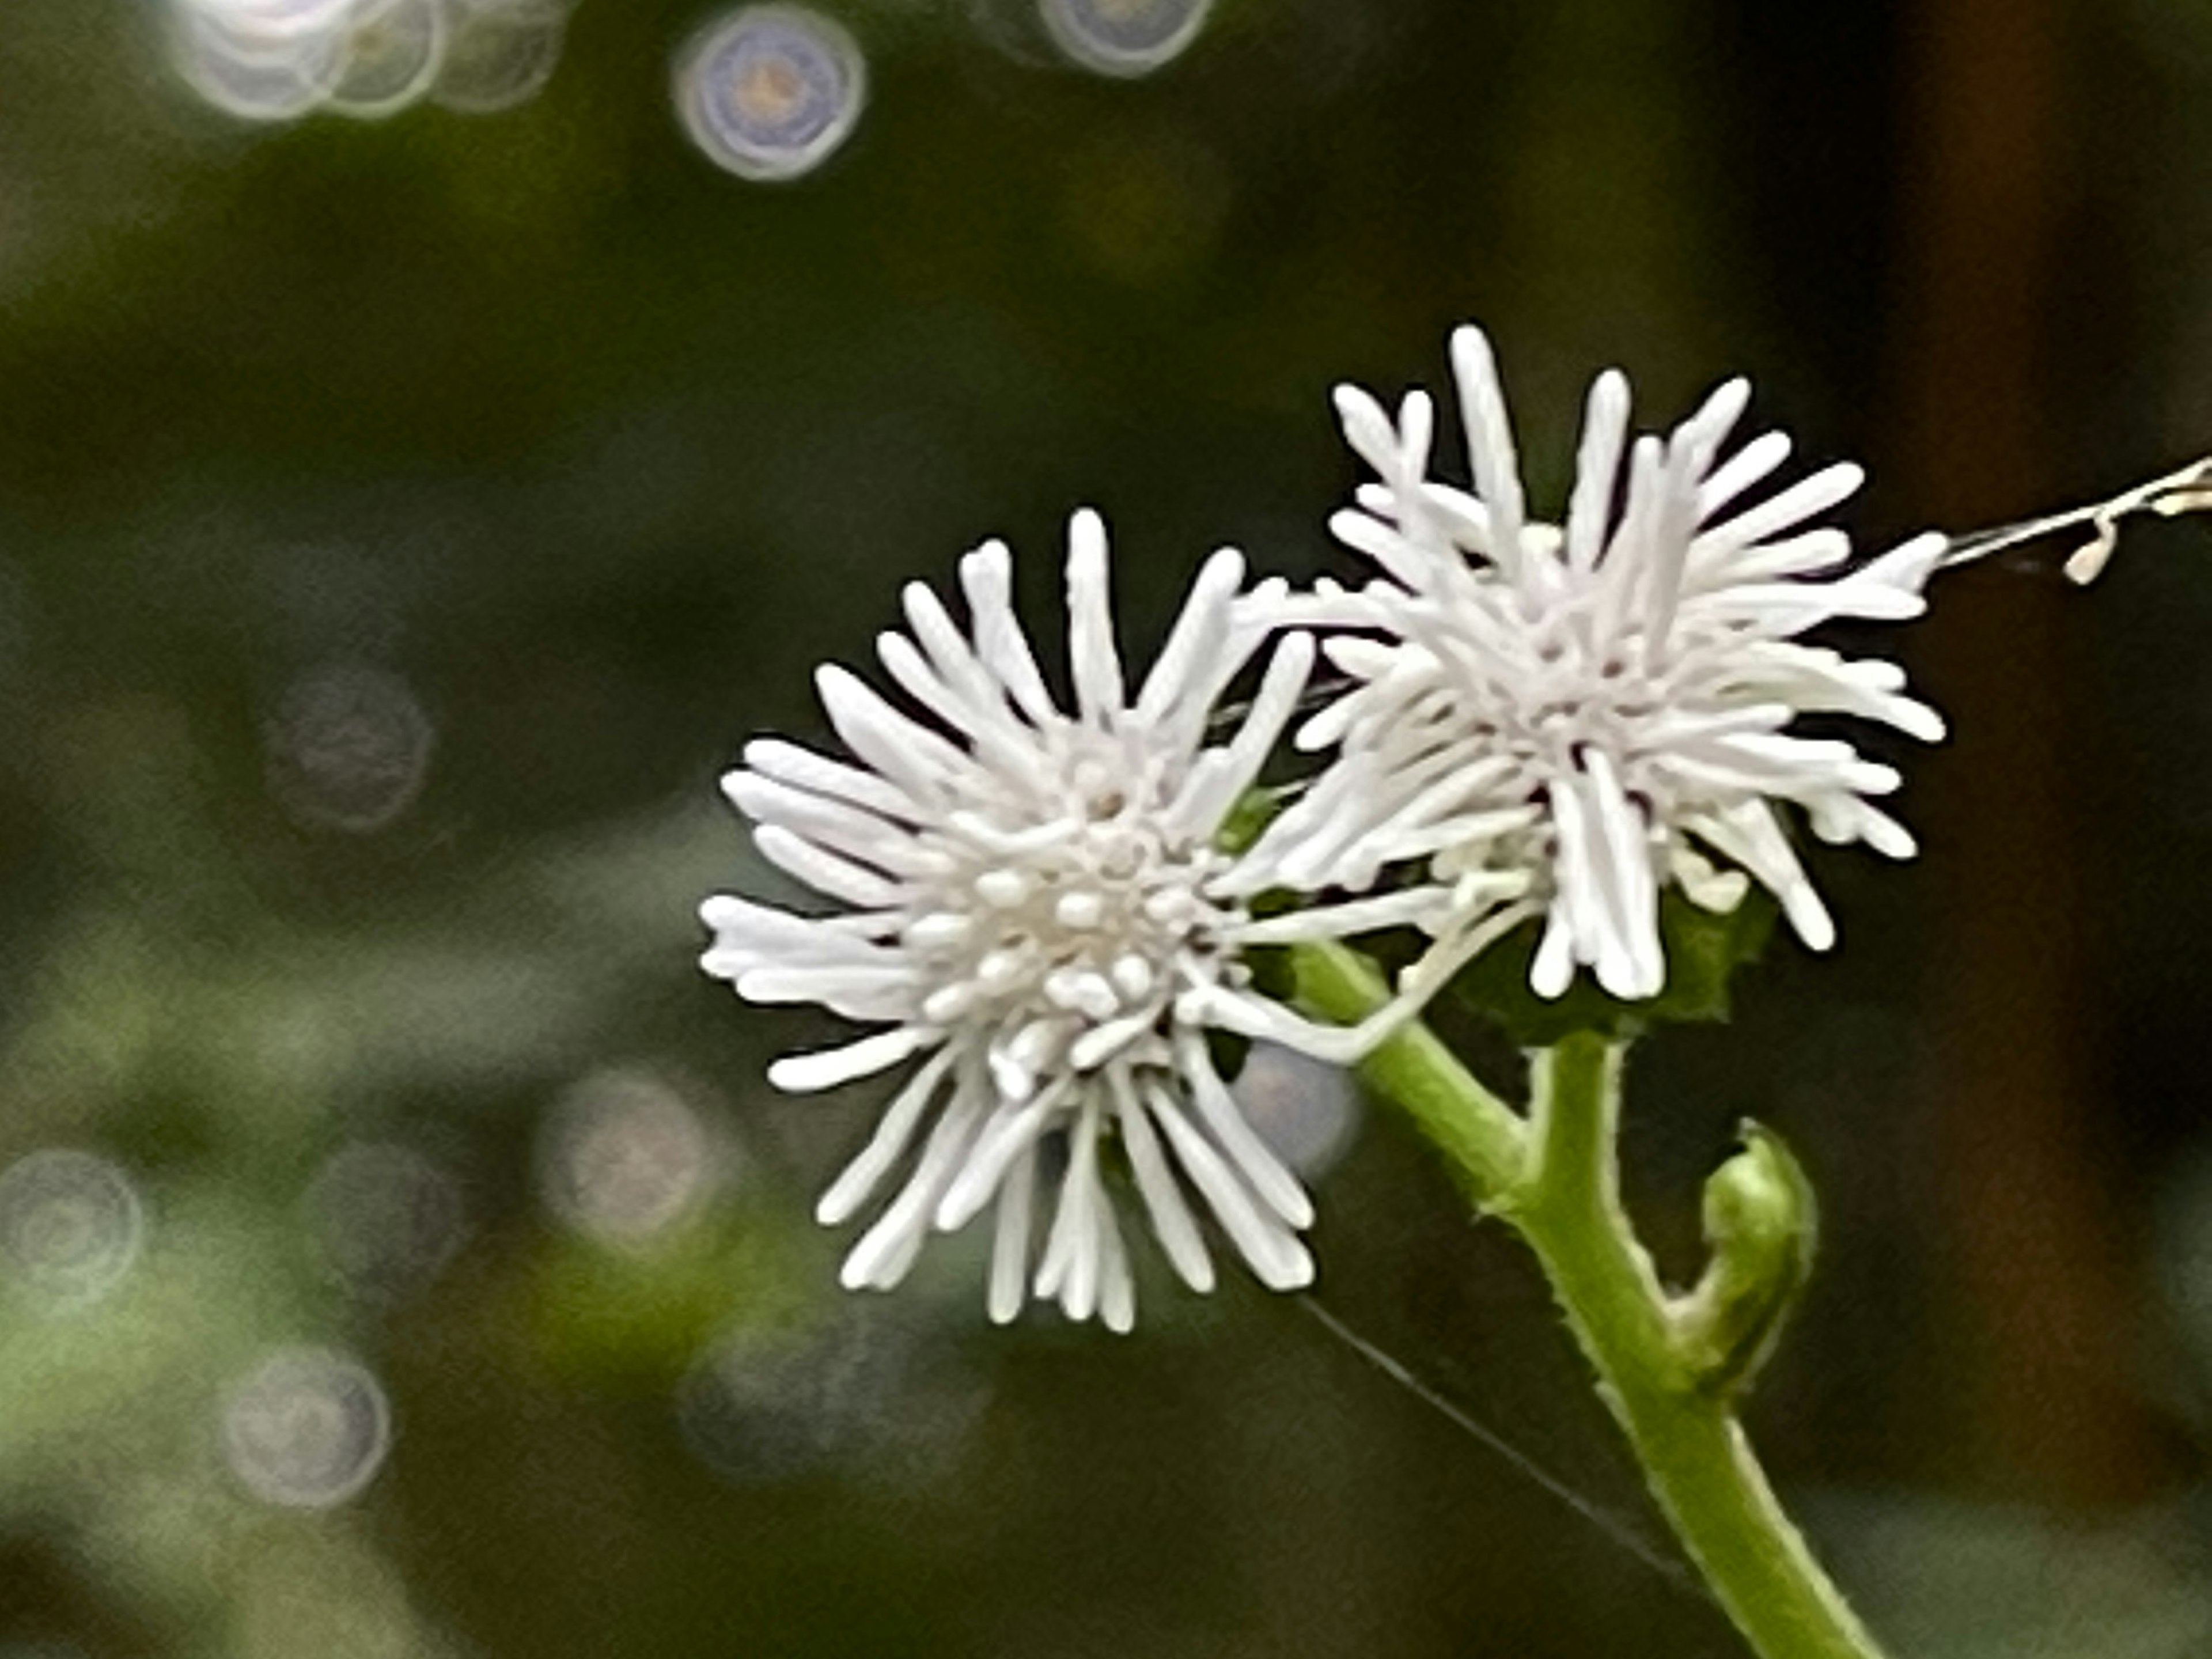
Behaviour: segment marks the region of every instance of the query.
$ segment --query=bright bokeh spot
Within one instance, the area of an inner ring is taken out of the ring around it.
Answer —
[[[274,122],[296,118],[319,106],[323,87],[336,70],[344,15],[350,0],[303,0],[293,5],[257,4],[240,0],[177,0],[173,18],[172,43],[176,69],[186,83],[212,106],[242,119]]]
[[[570,1226],[605,1243],[637,1248],[664,1236],[695,1213],[719,1183],[723,1160],[698,1112],[673,1086],[647,1072],[611,1068],[588,1075],[567,1091],[552,1109],[543,1133],[540,1152],[541,1187],[547,1206]]]
[[[321,110],[372,118],[394,114],[430,97],[449,109],[480,114],[511,108],[541,91],[556,67],[572,0],[170,0],[173,58],[179,76],[207,102],[243,119],[287,122]]]
[[[289,1348],[272,1354],[228,1392],[222,1407],[219,1431],[222,1456],[232,1474],[258,1499],[287,1508],[325,1509],[356,1497],[374,1478],[390,1449],[391,1420],[387,1398],[376,1376],[360,1363],[343,1354],[320,1348]]]
[[[1255,1042],[1231,1091],[1262,1139],[1297,1173],[1310,1177],[1325,1173],[1341,1158],[1358,1127],[1359,1115],[1358,1091],[1349,1073],[1276,1044]]]
[[[866,96],[866,62],[854,40],[838,23],[797,6],[748,7],[701,33],[678,59],[673,98],[692,142],[715,164],[740,177],[758,180],[793,179],[814,169],[846,141],[860,118]]]
[[[79,1309],[102,1299],[122,1281],[142,1251],[144,1232],[143,1207],[128,1176],[116,1164],[85,1152],[58,1148],[30,1152],[0,1175],[0,1264],[8,1280],[24,1288],[38,1302],[51,1309]]]
[[[1211,0],[1040,0],[1041,16],[1054,41],[1072,60],[1097,72],[1121,76],[1140,76],[1157,70],[1181,55],[1201,32],[1211,9]]]

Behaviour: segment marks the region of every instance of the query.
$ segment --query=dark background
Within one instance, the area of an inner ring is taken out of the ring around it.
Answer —
[[[708,10],[647,0],[583,0],[544,94],[510,113],[249,126],[202,106],[168,72],[156,5],[5,0],[0,92],[0,1158],[78,1146],[128,1171],[149,1217],[144,1254],[105,1301],[59,1311],[15,1285],[0,1309],[0,1655],[66,1656],[1722,1656],[1739,1651],[1722,1618],[1371,1369],[1290,1299],[1149,1291],[1137,1334],[984,1323],[974,1255],[942,1244],[898,1297],[849,1302],[807,1210],[880,1091],[779,1103],[761,1067],[825,1026],[741,1006],[696,972],[697,898],[759,878],[713,781],[756,729],[818,735],[809,665],[863,658],[910,575],[939,580],[984,535],[1012,538],[1042,625],[1066,510],[1096,503],[1114,524],[1125,627],[1148,649],[1199,556],[1222,540],[1294,575],[1347,568],[1321,528],[1355,479],[1326,404],[1333,381],[1440,384],[1449,326],[1479,319],[1498,341],[1536,499],[1557,507],[1587,377],[1619,362],[1656,425],[1736,371],[1810,461],[1856,456],[1873,480],[1845,519],[1869,543],[2071,505],[2212,448],[2212,6],[2198,1],[1225,0],[1187,57],[1146,80],[1098,78],[1028,47],[1018,4],[845,0],[872,94],[851,143],[793,184],[746,184],[708,166],[670,112],[669,61]],[[1820,1274],[1750,1416],[1779,1483],[1875,1624],[1904,1655],[2183,1659],[2212,1651],[2204,1448],[2212,1357],[2212,1140],[2203,1126],[2212,896],[2212,539],[2185,523],[2142,526],[2086,595],[2033,554],[1943,578],[1926,623],[1844,641],[1905,659],[1954,735],[1908,763],[1917,865],[1817,853],[1844,943],[1825,960],[1781,940],[1738,985],[1735,1023],[1665,1032],[1638,1051],[1626,1139],[1634,1199],[1668,1264],[1692,1269],[1696,1183],[1753,1112],[1799,1148],[1825,1204]],[[1320,1190],[1318,1299],[1631,1525],[1656,1533],[1533,1272],[1397,1121],[1378,1112]],[[303,1512],[256,1503],[222,1455],[222,1402],[268,1349],[342,1347],[381,1377],[397,1428],[389,1461],[351,1503]],[[610,1091],[646,1096],[704,1196],[625,1245],[548,1206],[562,1124]],[[335,1153],[404,1147],[429,1185],[385,1203],[354,1272],[315,1195]]]

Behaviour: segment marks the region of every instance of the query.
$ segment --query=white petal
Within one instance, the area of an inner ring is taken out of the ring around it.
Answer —
[[[1204,1294],[1215,1288],[1214,1271],[1201,1234],[1177,1184],[1143,1107],[1138,1099],[1125,1072],[1116,1071],[1111,1077],[1121,1139],[1140,1195],[1152,1218],[1154,1233],[1177,1273],[1192,1289]]]
[[[894,1164],[902,1156],[921,1117],[952,1064],[953,1054],[948,1048],[933,1055],[906,1083],[884,1114],[868,1145],[848,1164],[817,1203],[816,1219],[823,1225],[841,1225],[863,1205]]]
[[[900,904],[903,896],[899,884],[880,874],[825,850],[780,824],[757,826],[752,834],[756,846],[770,862],[817,891],[867,909],[889,908]]]
[[[1079,711],[1091,721],[1103,724],[1109,713],[1119,714],[1124,706],[1124,694],[1110,610],[1106,534],[1103,520],[1091,510],[1083,509],[1071,518],[1066,574],[1071,665]]]
[[[1903,590],[1917,595],[1932,572],[1940,566],[1948,545],[1948,538],[1939,532],[1929,532],[1921,533],[1875,560],[1859,574],[1861,580],[1891,584]]]
[[[908,1272],[927,1235],[929,1216],[937,1194],[957,1163],[983,1111],[982,1097],[972,1089],[957,1091],[933,1129],[913,1176],[895,1200],[850,1251],[841,1270],[841,1281],[848,1289],[893,1288]]]
[[[1399,528],[1359,512],[1339,511],[1328,520],[1329,532],[1346,546],[1374,561],[1385,573],[1405,586],[1417,590],[1440,578],[1435,550]]]
[[[1556,899],[1548,911],[1547,927],[1532,962],[1529,986],[1535,995],[1547,1000],[1555,1000],[1565,994],[1572,984],[1576,965],[1572,933],[1565,920],[1565,906]]]
[[[957,1231],[983,1208],[1012,1164],[1029,1152],[1067,1109],[1067,1097],[1073,1085],[1071,1079],[1060,1078],[1030,1100],[1001,1098],[959,1170],[947,1184],[936,1209],[933,1224],[942,1231]]]
[[[970,608],[977,655],[1005,686],[1014,702],[1032,721],[1045,722],[1057,712],[1030,652],[1025,635],[1013,612],[1011,599],[1011,555],[1003,541],[988,540],[963,558],[959,573]]]
[[[1127,1334],[1134,1327],[1134,1280],[1115,1213],[1110,1206],[1101,1206],[1097,1218],[1102,1255],[1098,1304],[1100,1322],[1115,1334]]]
[[[1193,781],[1164,815],[1170,823],[1187,834],[1209,837],[1246,792],[1251,787],[1296,707],[1311,668],[1316,649],[1310,635],[1295,632],[1283,640],[1271,659],[1245,720],[1226,750],[1214,751],[1220,758],[1202,775],[1194,770]]]
[[[1406,890],[1367,899],[1320,905],[1241,925],[1235,932],[1239,945],[1291,943],[1315,939],[1346,938],[1358,933],[1415,923],[1436,916],[1439,896],[1434,888]]]
[[[1492,559],[1510,575],[1518,565],[1525,510],[1512,434],[1493,355],[1485,334],[1474,325],[1463,325],[1452,333],[1450,352],[1461,398],[1476,492],[1488,512],[1492,532],[1489,550]]]
[[[882,816],[918,824],[927,816],[906,793],[883,779],[781,739],[757,739],[746,744],[743,757],[747,767],[765,776],[853,805]]]
[[[1740,905],[1748,889],[1749,878],[1741,871],[1717,869],[1692,849],[1678,842],[1669,849],[1670,872],[1692,902],[1711,914],[1730,914]]]
[[[910,969],[894,958],[884,965],[790,966],[777,963],[745,968],[732,981],[740,997],[758,1004],[813,1002],[857,1020],[905,1019],[915,1000],[918,985]]]
[[[1024,1298],[1032,1230],[1036,1156],[1033,1146],[1009,1169],[999,1195],[987,1310],[993,1322],[1004,1325],[1018,1316]]]
[[[1150,726],[1168,717],[1194,687],[1207,681],[1207,659],[1216,655],[1231,627],[1231,603],[1243,583],[1245,561],[1234,549],[1218,550],[1201,568],[1182,610],[1144,683],[1135,709],[1139,720]]]
[[[1757,542],[1829,509],[1857,491],[1863,481],[1863,470],[1853,463],[1833,464],[1706,532],[1714,546],[1743,546]]]
[[[1003,708],[1006,688],[979,659],[934,592],[923,582],[909,582],[902,591],[903,608],[915,638],[939,676],[970,703],[981,708]]]
[[[1708,458],[1726,438],[1749,404],[1751,388],[1748,380],[1739,376],[1723,383],[1711,392],[1703,404],[1675,430],[1674,439],[1686,447],[1702,451]]]
[[[1591,859],[1592,827],[1578,779],[1554,779],[1547,790],[1555,838],[1554,870],[1558,895],[1553,911],[1554,919],[1564,919],[1571,933],[1573,962],[1595,964],[1611,930],[1605,919],[1606,904]]]
[[[1310,1197],[1277,1159],[1274,1153],[1248,1132],[1231,1141],[1220,1135],[1218,1114],[1207,1113],[1207,1126],[1214,1129],[1218,1149],[1227,1155],[1227,1166],[1253,1188],[1260,1188],[1264,1208],[1259,1211],[1268,1229],[1300,1230],[1313,1224],[1314,1215]],[[1209,1091],[1197,1091],[1192,1098],[1204,1114],[1212,1097]],[[1210,1189],[1206,1194],[1218,1212],[1223,1199]],[[1285,1231],[1281,1237],[1296,1245],[1294,1231]],[[1187,1148],[1182,1160],[1187,1169],[1192,1168]],[[1234,1234],[1237,1224],[1224,1215],[1224,1220]],[[1297,1246],[1294,1255],[1303,1259],[1304,1246]]]
[[[1397,451],[1397,434],[1390,418],[1379,402],[1364,388],[1346,383],[1333,389],[1332,398],[1347,442],[1378,473],[1388,476],[1395,471]]]
[[[767,1074],[771,1085],[787,1093],[817,1092],[884,1071],[905,1060],[936,1038],[922,1028],[906,1026],[877,1033],[832,1049],[785,1056],[772,1063]]]
[[[1201,1116],[1217,1142],[1249,1181],[1265,1203],[1291,1227],[1302,1229],[1312,1224],[1314,1214],[1310,1200],[1300,1182],[1260,1138],[1216,1070],[1202,1038],[1194,1032],[1184,1033],[1177,1049],[1179,1068]]]
[[[1293,1231],[1275,1218],[1262,1213],[1216,1151],[1163,1091],[1155,1087],[1147,1090],[1147,1102],[1181,1164],[1261,1283],[1276,1291],[1300,1288],[1312,1281],[1312,1260]]]
[[[1659,929],[1658,892],[1648,832],[1640,810],[1628,800],[1609,760],[1600,751],[1593,750],[1587,758],[1595,811],[1608,869],[1607,885],[1628,968],[1620,984],[1606,988],[1628,1000],[1656,995],[1664,985],[1665,969]]]
[[[1743,867],[1779,899],[1794,929],[1807,947],[1820,951],[1832,947],[1836,938],[1833,923],[1765,800],[1753,800],[1733,808],[1692,820],[1686,827]]]
[[[898,713],[854,675],[832,663],[817,669],[817,693],[842,739],[873,769],[918,800],[933,799],[941,794],[948,780],[974,775],[966,757],[944,738]]]
[[[1098,1218],[1105,1203],[1098,1173],[1099,1110],[1095,1097],[1086,1101],[1083,1115],[1068,1127],[1069,1162],[1034,1288],[1040,1297],[1056,1297],[1070,1319],[1087,1320],[1097,1308],[1103,1248]]]
[[[1698,502],[1700,520],[1708,519],[1746,490],[1770,475],[1787,459],[1792,449],[1792,441],[1784,433],[1770,431],[1752,441],[1711,474],[1701,485]]]
[[[750,771],[727,774],[722,781],[725,794],[738,809],[761,824],[774,823],[823,848],[896,877],[936,873],[946,867],[944,857],[924,846],[907,826],[890,823],[858,808],[803,791]]]
[[[809,917],[796,915],[730,895],[715,895],[702,903],[701,918],[717,935],[701,959],[702,969],[711,976],[732,980],[755,968],[778,962],[793,965],[869,967],[890,964],[897,959],[855,929],[854,916]]]
[[[1594,380],[1589,395],[1566,527],[1565,555],[1572,566],[1584,572],[1594,568],[1606,540],[1631,406],[1629,385],[1620,371],[1608,369]]]

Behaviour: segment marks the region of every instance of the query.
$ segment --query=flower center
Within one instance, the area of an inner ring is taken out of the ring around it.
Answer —
[[[903,929],[902,942],[927,975],[921,1015],[933,1024],[973,1023],[994,1029],[993,1044],[1032,1076],[1067,1062],[1085,1070],[1153,1034],[1178,991],[1217,972],[1214,936],[1228,914],[1204,895],[1204,885],[1227,861],[1209,846],[1174,844],[1164,836],[1146,789],[1115,779],[1109,766],[1080,759],[1025,810],[959,816],[932,839],[945,866],[930,904]],[[1111,1031],[1108,1039],[1069,1053],[1089,1033]]]
[[[1647,664],[1643,632],[1632,625],[1617,630],[1601,650],[1592,648],[1593,618],[1571,600],[1534,621],[1525,656],[1503,664],[1472,671],[1464,661],[1437,687],[1422,717],[1440,742],[1464,742],[1471,732],[1480,736],[1483,757],[1510,759],[1516,770],[1495,789],[1495,799],[1537,800],[1552,781],[1583,769],[1583,754],[1595,749],[1608,757],[1628,793],[1660,805],[1667,781],[1650,763],[1668,713],[1694,699],[1694,685],[1707,653],[1679,620],[1672,633],[1668,659],[1662,665]]]

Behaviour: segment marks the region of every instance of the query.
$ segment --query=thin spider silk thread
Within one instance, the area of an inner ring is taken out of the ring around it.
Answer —
[[[1712,1605],[1712,1592],[1680,1562],[1664,1553],[1626,1518],[1588,1498],[1473,1413],[1415,1376],[1407,1365],[1355,1330],[1310,1295],[1301,1295],[1296,1301],[1322,1328],[1418,1400],[1491,1452],[1684,1595]]]

